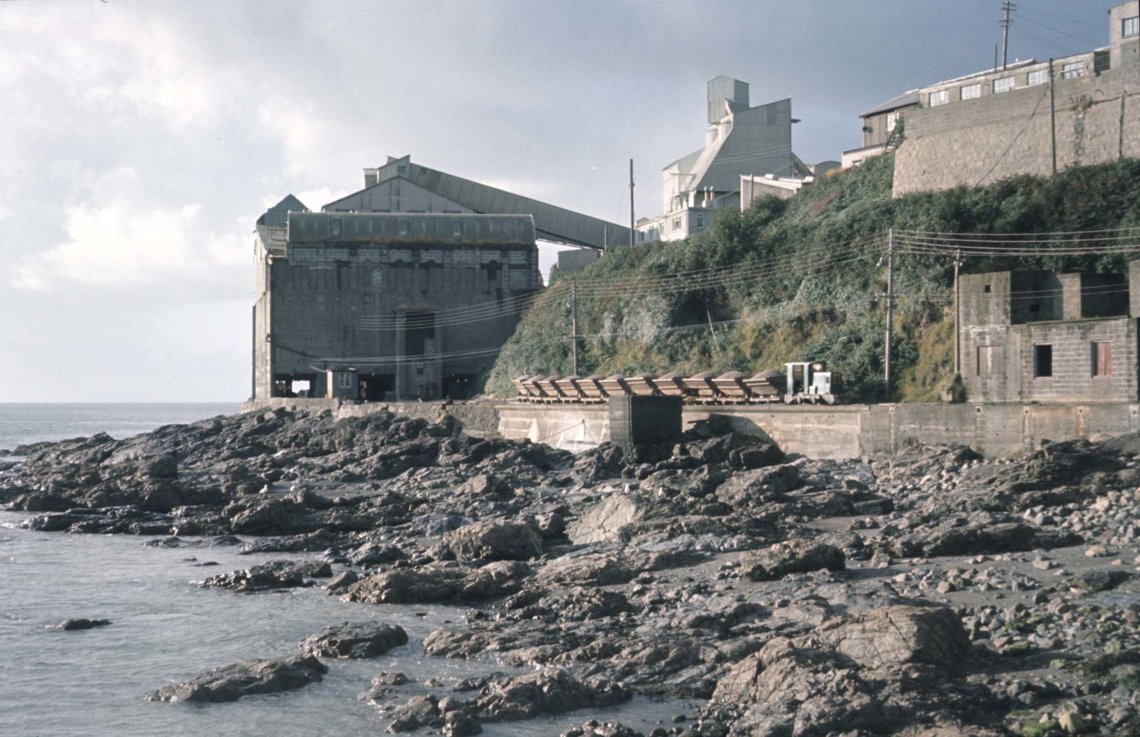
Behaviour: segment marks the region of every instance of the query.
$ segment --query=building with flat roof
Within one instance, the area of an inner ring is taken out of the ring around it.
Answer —
[[[256,247],[257,297],[253,317],[253,399],[283,396],[313,396],[365,401],[408,399],[467,398],[482,387],[482,379],[510,335],[527,300],[541,289],[534,226],[530,215],[514,215],[308,212],[303,209],[282,213],[280,205],[259,222]]]
[[[1054,60],[1028,59],[930,84],[878,105],[860,116],[863,146],[843,153],[845,168],[886,151],[895,150],[894,194],[979,185],[1022,174],[1047,175],[1067,167],[1140,157],[1140,116],[1135,113],[1140,101],[1140,7],[1132,0],[1109,10],[1108,46]]]
[[[1028,272],[998,272],[964,275],[960,279],[960,328],[961,374],[969,402],[1086,402],[1136,402],[1140,397],[1140,378],[1137,373],[1137,319],[1140,315],[1140,261],[1130,263],[1128,274]]]

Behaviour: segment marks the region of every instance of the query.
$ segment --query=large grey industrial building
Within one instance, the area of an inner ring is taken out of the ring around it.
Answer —
[[[629,241],[627,228],[412,163],[406,156],[365,171],[365,188],[312,212],[291,194],[258,218],[255,248],[257,296],[253,311],[253,400],[299,395],[368,401],[407,399],[464,398],[480,388],[482,378],[513,331],[519,315],[541,287],[536,239],[596,249]]]

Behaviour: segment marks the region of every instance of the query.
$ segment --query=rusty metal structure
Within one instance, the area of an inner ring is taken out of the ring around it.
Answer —
[[[785,371],[763,371],[750,376],[738,371],[729,371],[719,375],[704,371],[687,377],[674,371],[655,377],[649,374],[598,376],[523,375],[512,380],[516,392],[515,401],[535,403],[603,403],[614,397],[645,396],[679,396],[685,404],[708,405],[729,405],[783,403],[793,404],[808,403],[835,404],[838,400],[835,391],[839,379],[835,372],[826,371],[824,364],[817,362],[792,362],[785,364]]]

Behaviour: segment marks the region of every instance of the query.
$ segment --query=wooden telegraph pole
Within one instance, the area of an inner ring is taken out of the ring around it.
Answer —
[[[892,394],[892,374],[891,367],[893,332],[894,295],[893,286],[894,228],[890,227],[888,235],[887,275],[887,288],[886,297],[887,305],[885,343],[884,377],[885,385],[885,398],[889,401]]]

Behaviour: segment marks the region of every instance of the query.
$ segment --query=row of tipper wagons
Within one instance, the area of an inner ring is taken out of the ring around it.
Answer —
[[[633,396],[678,396],[688,403],[764,403],[785,401],[786,376],[780,371],[765,371],[748,376],[738,371],[730,371],[720,375],[705,371],[688,377],[674,371],[657,377],[647,374],[578,377],[574,376],[522,376],[512,380],[518,400],[526,402],[556,403],[561,402],[585,403],[606,401],[610,397]]]

